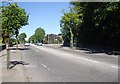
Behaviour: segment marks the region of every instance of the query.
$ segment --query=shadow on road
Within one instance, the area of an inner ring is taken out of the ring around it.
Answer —
[[[116,50],[108,48],[104,48],[92,47],[82,47],[78,49],[81,50],[88,51],[84,53],[91,54],[100,53],[104,53],[110,55],[120,55],[120,50]]]
[[[84,50],[85,52],[83,53],[90,54],[103,53],[110,55],[120,55],[120,49],[115,49],[102,47],[94,46],[79,46],[81,47],[77,47],[74,49],[80,50]],[[61,48],[63,47],[67,47],[70,48],[67,46],[63,46],[62,44]]]
[[[31,48],[27,47],[23,47],[25,48],[18,48],[18,50],[29,50]],[[15,48],[9,48],[9,50],[17,50],[16,46]]]
[[[1,57],[6,56],[8,54],[3,54],[5,55],[0,56]]]
[[[29,65],[29,63],[26,63],[22,61],[10,61],[11,67],[10,65],[9,69],[15,68],[14,67],[19,64],[24,65]]]
[[[6,49],[6,45],[0,45],[0,52],[5,49]]]

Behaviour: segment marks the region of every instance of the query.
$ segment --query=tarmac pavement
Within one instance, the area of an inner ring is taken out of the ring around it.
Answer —
[[[21,62],[22,60],[21,51],[19,50],[10,50],[10,61],[13,61],[10,63],[14,63],[9,66],[10,67],[12,68],[8,69],[7,68],[6,64],[7,54],[6,56],[7,51],[6,50],[2,50],[4,51],[0,51],[2,52],[2,57],[1,55],[0,59],[2,59],[2,67],[1,66],[0,68],[2,68],[2,78],[2,82],[25,82],[24,73],[23,69],[23,65],[18,63],[16,65],[15,62]]]

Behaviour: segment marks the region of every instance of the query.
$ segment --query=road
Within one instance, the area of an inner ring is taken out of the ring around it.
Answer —
[[[76,51],[64,49],[47,47],[45,46],[41,46],[31,45],[29,49],[27,50],[22,50],[22,58],[25,62],[29,63],[29,65],[25,65],[24,68],[24,72],[26,81],[29,82],[118,82],[118,56],[114,56],[110,55],[111,56],[104,54],[88,54],[83,52],[82,50]]]

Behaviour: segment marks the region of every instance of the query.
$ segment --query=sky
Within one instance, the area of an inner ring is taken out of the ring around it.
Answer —
[[[62,9],[68,10],[69,4],[69,2],[19,2],[18,5],[19,6],[24,9],[26,9],[24,10],[28,13],[26,14],[30,14],[29,17],[29,22],[28,20],[29,25],[27,25],[21,28],[19,33],[25,33],[27,34],[27,38],[25,39],[27,39],[32,35],[33,35],[36,29],[40,27],[44,29],[47,35],[48,34],[59,34],[60,32],[60,22],[61,16],[63,16],[62,10],[64,10]]]

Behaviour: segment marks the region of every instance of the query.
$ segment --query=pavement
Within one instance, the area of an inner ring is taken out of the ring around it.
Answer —
[[[0,68],[2,68],[2,78],[2,82],[25,82],[24,73],[23,69],[23,65],[21,64],[15,64],[15,63],[10,65],[11,69],[7,69],[6,63],[7,55],[6,56],[7,51],[5,50],[1,51],[0,53],[2,53],[2,57],[1,55],[0,57],[2,60],[2,67],[1,66]],[[19,50],[10,50],[10,61],[14,62],[19,61],[17,62],[22,61],[21,51]]]

